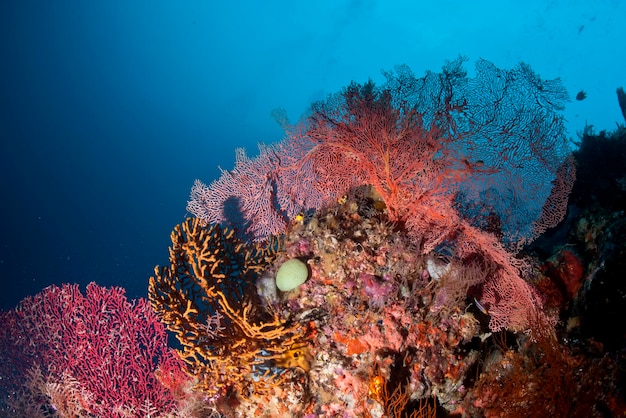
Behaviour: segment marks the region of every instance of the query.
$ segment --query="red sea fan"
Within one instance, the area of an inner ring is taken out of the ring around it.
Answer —
[[[239,149],[234,170],[224,171],[220,179],[207,186],[199,182],[194,185],[188,207],[190,212],[207,222],[225,223],[244,231],[257,240],[283,231],[286,224],[301,210],[314,209],[343,195],[352,187],[368,184],[374,186],[385,202],[392,219],[405,221],[411,229],[429,231],[432,249],[457,226],[459,215],[476,226],[486,217],[498,216],[502,236],[507,246],[516,249],[559,220],[573,179],[572,164],[564,164],[568,150],[560,110],[567,95],[559,80],[542,80],[524,63],[507,72],[484,60],[477,61],[475,78],[468,78],[462,66],[463,58],[445,64],[442,73],[429,72],[419,79],[404,65],[387,74],[387,82],[380,87],[371,82],[362,85],[355,83],[324,101],[313,104],[310,116],[297,126],[289,128],[285,140],[273,146],[261,146],[259,156],[251,160]],[[550,183],[559,178],[565,180],[559,194],[553,194],[549,207],[543,206],[551,191]],[[547,208],[550,216],[541,216]],[[559,177],[558,168],[565,173]]]
[[[238,157],[236,167],[208,187],[196,182],[188,209],[206,222],[237,220],[256,241],[281,232],[298,211],[319,208],[322,204],[335,201],[354,187],[370,184],[384,202],[389,218],[405,228],[422,253],[445,250],[458,259],[482,259],[495,272],[483,283],[483,297],[491,312],[491,329],[525,328],[528,318],[541,303],[521,276],[524,265],[508,251],[516,251],[563,218],[575,173],[564,132],[563,119],[559,112],[567,95],[559,80],[542,80],[523,62],[511,70],[502,70],[485,60],[477,61],[475,78],[468,78],[461,58],[446,64],[441,73],[429,72],[419,79],[404,65],[385,75],[388,81],[378,88],[372,81],[362,84],[353,83],[339,93],[313,105],[311,114],[299,125],[288,130],[286,139],[273,147],[261,147],[261,154],[255,160]],[[236,201],[235,211],[229,211],[228,201]]]

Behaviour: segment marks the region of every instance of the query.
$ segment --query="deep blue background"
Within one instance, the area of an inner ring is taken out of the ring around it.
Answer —
[[[572,101],[565,112],[571,137],[588,122],[600,129],[612,129],[621,119],[614,88],[626,84],[625,25],[626,7],[622,1],[526,1],[522,10],[519,2],[463,1],[327,1],[307,2],[280,1],[184,2],[160,1],[43,1],[7,0],[0,2],[0,277],[4,291],[0,292],[0,308],[9,308],[27,294],[33,294],[51,283],[74,282],[124,285],[132,297],[145,296],[148,277],[155,264],[166,263],[170,229],[184,218],[190,186],[197,177],[208,183],[219,175],[218,165],[232,169],[235,147],[246,147],[254,155],[257,142],[280,141],[282,133],[270,115],[273,108],[284,107],[295,122],[312,101],[321,99],[352,81],[381,80],[380,71],[405,62],[420,76],[427,69],[438,71],[445,60],[464,54],[473,61],[481,56],[506,69],[523,59],[545,78],[562,77],[572,96],[582,88],[590,95],[584,102]]]

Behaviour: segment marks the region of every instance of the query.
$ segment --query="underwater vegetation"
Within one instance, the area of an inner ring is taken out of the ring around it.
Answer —
[[[25,298],[14,310],[0,313],[0,344],[3,358],[0,362],[1,416],[14,417],[105,417],[147,416],[152,412],[173,409],[176,405],[174,394],[167,386],[169,381],[176,380],[189,386],[180,361],[167,345],[167,334],[146,300],[128,301],[122,288],[106,288],[90,283],[83,294],[77,285],[50,286],[35,296]]]
[[[3,386],[2,413],[24,411],[24,399],[37,406],[22,416],[355,417],[592,417],[621,416],[624,412],[624,312],[626,289],[620,276],[626,256],[624,129],[596,135],[588,128],[572,155],[565,137],[560,111],[567,96],[559,80],[543,80],[524,64],[505,71],[482,59],[476,65],[476,77],[468,78],[461,58],[446,63],[441,72],[417,77],[404,65],[387,74],[383,85],[352,83],[326,100],[313,104],[310,114],[294,125],[284,124],[286,135],[281,143],[261,146],[254,159],[237,149],[235,167],[209,185],[196,181],[187,208],[195,215],[173,228],[168,263],[157,267],[149,281],[148,301],[97,304],[94,319],[110,337],[132,328],[128,345],[153,354],[128,357],[119,339],[108,338],[76,360],[76,365],[115,364],[114,372],[126,377],[128,399],[119,402],[105,387],[97,401],[87,393],[98,393],[75,367],[56,366],[75,354],[71,345],[58,345],[44,362],[36,357],[50,341],[32,339],[45,323],[76,336],[104,333],[79,327],[81,298],[47,298],[52,314],[42,311],[30,316],[30,322],[15,319],[36,305],[31,298],[1,318],[7,322],[1,342],[7,355],[0,365]],[[23,364],[19,372],[33,377],[25,383],[16,380],[12,364]],[[127,311],[133,305],[143,308],[139,318]],[[67,388],[60,397],[49,387]],[[143,367],[129,367],[127,363],[142,360]],[[94,408],[108,408],[109,416]]]

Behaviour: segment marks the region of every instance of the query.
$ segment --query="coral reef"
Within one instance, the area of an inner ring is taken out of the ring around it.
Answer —
[[[382,86],[353,83],[325,101],[313,104],[311,115],[293,127],[284,114],[276,114],[288,133],[284,142],[260,148],[260,156],[251,159],[238,149],[235,167],[208,186],[196,181],[188,207],[196,215],[173,228],[168,264],[156,267],[148,285],[149,301],[128,302],[120,288],[106,289],[90,284],[85,298],[75,286],[51,287],[9,312],[1,312],[0,357],[0,416],[312,417],[603,417],[624,415],[626,289],[622,277],[626,267],[626,171],[626,130],[596,135],[587,128],[573,157],[567,155],[560,108],[567,95],[558,80],[542,80],[523,64],[505,72],[480,59],[475,78],[467,78],[460,58],[445,65],[442,73],[416,78],[405,65],[395,68]],[[168,350],[164,325],[171,333],[174,350]]]
[[[321,415],[331,416],[334,410],[357,416],[389,409],[371,385],[384,387],[387,394],[407,392],[411,401],[434,399],[448,410],[455,410],[466,393],[462,381],[479,356],[471,347],[473,338],[480,336],[480,323],[467,308],[465,297],[469,287],[482,281],[485,272],[478,268],[478,260],[467,265],[437,253],[422,255],[399,225],[390,221],[385,213],[375,209],[369,186],[352,191],[342,203],[327,207],[289,229],[285,237],[285,253],[277,257],[301,257],[307,259],[312,272],[310,279],[294,291],[281,294],[280,301],[273,307],[285,316],[314,328],[317,332],[308,342],[312,359],[309,375],[310,402],[312,410]]]
[[[352,416],[393,410],[400,413],[401,405],[425,404],[430,399],[452,410],[463,399],[463,377],[477,359],[477,351],[467,348],[481,327],[471,312],[466,312],[465,296],[469,287],[482,281],[485,273],[476,261],[467,266],[437,254],[424,256],[397,224],[390,221],[383,206],[373,197],[371,187],[361,187],[354,190],[339,203],[302,217],[292,223],[280,243],[274,242],[244,246],[231,232],[216,225],[205,226],[199,219],[190,219],[173,230],[169,266],[156,268],[150,281],[149,294],[154,309],[183,346],[178,355],[187,363],[188,373],[197,379],[197,385],[225,415],[301,416],[308,413],[331,416],[334,411],[351,411]],[[286,260],[303,259],[310,270],[310,278],[292,291],[272,293],[258,292],[266,277],[273,278]],[[374,379],[379,379],[381,388],[373,395],[371,386]]]
[[[254,287],[257,276],[274,258],[279,243],[275,241],[247,248],[235,238],[232,230],[224,229],[217,225],[207,227],[199,220],[195,218],[176,226],[171,235],[170,266],[155,267],[155,275],[150,278],[149,299],[158,316],[176,336],[182,348],[179,352],[180,357],[186,362],[189,374],[198,380],[197,386],[211,397],[234,395],[245,398],[250,394],[270,391],[281,377],[268,365],[271,359],[283,355],[293,349],[303,332],[297,325],[291,325],[282,320],[275,312],[261,309]]]
[[[539,288],[547,309],[555,311],[559,318],[548,346],[545,338],[536,338],[541,343],[534,345],[521,341],[519,350],[504,350],[513,360],[502,377],[512,384],[499,387],[526,387],[543,388],[544,392],[527,391],[529,396],[516,398],[502,392],[498,395],[500,399],[509,397],[511,403],[507,409],[501,401],[502,410],[516,410],[527,404],[549,415],[578,416],[621,416],[626,410],[624,387],[626,380],[626,328],[622,319],[626,314],[626,286],[623,278],[626,256],[626,223],[624,219],[626,208],[626,197],[622,183],[626,175],[626,131],[623,126],[612,132],[594,133],[592,127],[586,128],[574,153],[577,169],[577,178],[571,194],[567,218],[559,227],[547,234],[527,249],[539,267],[531,279]],[[572,407],[553,402],[560,394],[549,390],[549,382],[559,378],[554,386],[570,388]],[[558,374],[550,375],[551,369],[560,370]]]
[[[475,255],[472,259],[460,259],[442,251],[423,254],[401,224],[390,221],[386,210],[371,187],[363,186],[352,190],[338,202],[297,219],[288,228],[279,247],[262,261],[244,254],[259,253],[259,243],[245,247],[218,226],[203,226],[198,219],[189,220],[172,232],[171,267],[157,268],[157,275],[151,279],[150,296],[159,315],[176,334],[183,347],[179,354],[188,364],[188,371],[199,379],[198,387],[206,393],[225,416],[349,416],[419,416],[436,410],[461,411],[468,391],[465,382],[479,359],[479,342],[490,335],[474,313],[484,320],[484,315],[476,305],[467,301],[468,290],[484,282],[486,276],[493,273],[489,262]],[[275,275],[280,265],[294,258],[306,261],[310,272],[309,280],[293,290],[260,299],[254,284]],[[225,293],[230,287],[229,280],[239,280],[243,277],[250,287],[241,294]],[[210,304],[211,317],[201,316],[199,303]],[[216,263],[230,263],[238,266],[238,275]],[[248,263],[266,269],[250,275]],[[242,309],[255,313],[256,321],[243,315]],[[246,331],[254,327],[266,332],[254,334]],[[224,294],[236,295],[240,300],[232,300]]]
[[[626,130],[623,126],[612,132],[594,133],[592,127],[587,127],[581,136],[578,149],[574,152],[578,175],[572,191],[567,220],[553,233],[544,237],[528,250],[545,262],[542,271],[545,277],[537,281],[540,287],[552,282],[556,284],[544,287],[557,289],[559,296],[554,292],[544,291],[554,306],[558,304],[562,321],[569,324],[568,339],[583,341],[590,339],[605,344],[605,349],[614,350],[623,347],[626,327],[621,319],[626,315],[626,285],[622,279],[626,257],[626,224],[624,217],[626,205]]]
[[[508,251],[516,251],[562,219],[575,175],[572,159],[568,157],[560,110],[567,95],[559,80],[542,80],[525,64],[505,71],[482,59],[476,64],[476,78],[468,78],[460,59],[446,63],[441,74],[428,73],[419,79],[405,65],[385,74],[387,81],[382,85],[353,83],[328,99],[313,104],[311,114],[299,124],[288,129],[285,140],[272,146],[261,146],[259,156],[251,160],[239,149],[234,170],[222,172],[221,178],[208,186],[196,181],[187,209],[206,222],[223,222],[237,228],[241,236],[259,241],[272,234],[283,234],[287,223],[301,211],[313,211],[340,198],[352,188],[370,184],[385,208],[389,220],[404,225],[410,238],[423,255],[448,247],[459,260],[477,257],[492,274],[485,276],[479,303],[489,309],[491,330],[529,328],[528,318],[541,312],[541,300],[522,278],[529,265]]]
[[[415,78],[407,67],[398,67],[383,86],[352,84],[324,102],[316,103],[304,123],[287,127],[287,140],[273,146],[262,146],[259,157],[249,158],[239,149],[234,171],[223,171],[220,179],[209,186],[196,182],[189,207],[199,218],[188,219],[172,231],[169,265],[156,268],[148,289],[153,310],[174,335],[194,393],[209,409],[227,417],[263,416],[273,417],[598,416],[621,413],[625,408],[618,382],[623,381],[623,338],[594,333],[589,324],[600,312],[598,279],[622,268],[625,250],[602,233],[608,225],[620,237],[625,229],[618,195],[608,194],[624,177],[615,164],[605,187],[596,188],[589,174],[598,167],[581,157],[592,139],[588,131],[576,156],[566,156],[561,118],[557,113],[566,94],[558,81],[541,80],[524,64],[507,73],[481,60],[476,79],[466,79],[461,59],[447,64],[442,74]],[[552,231],[532,246],[525,246],[560,222],[568,214],[567,200],[575,181],[577,169],[582,173],[562,232]],[[164,369],[155,375],[173,393],[182,386]],[[583,206],[580,190],[597,202],[595,211]],[[623,143],[599,140],[599,144],[615,150]],[[534,98],[530,103],[516,94],[522,90]],[[496,96],[484,98],[485,85]],[[480,105],[494,99],[493,109]],[[287,272],[297,265],[297,277]],[[55,388],[55,381],[38,387]],[[598,212],[598,202],[609,204]]]
[[[494,334],[521,344],[525,335],[531,336],[527,347],[540,347],[538,336],[554,332],[564,305],[579,290],[584,269],[573,252],[562,252],[541,270],[529,256],[514,254],[563,219],[577,170],[567,148],[560,111],[567,95],[559,80],[542,80],[524,63],[506,72],[481,59],[474,78],[467,78],[460,59],[446,63],[441,74],[429,73],[419,79],[405,66],[396,67],[383,85],[353,83],[327,100],[313,104],[311,115],[296,126],[287,126],[286,140],[271,146],[261,146],[259,156],[251,159],[238,149],[235,168],[208,186],[196,181],[187,208],[205,222],[221,222],[236,228],[242,238],[260,242],[274,234],[283,236],[283,244],[273,260],[257,270],[256,287],[248,290],[259,312],[270,315],[274,324],[287,324],[301,330],[293,351],[277,352],[270,339],[252,346],[262,350],[253,360],[272,358],[269,375],[282,378],[269,390],[255,390],[250,381],[263,380],[255,370],[237,366],[239,379],[229,382],[237,396],[214,392],[216,403],[236,415],[406,416],[436,412],[478,415],[488,394],[476,381],[487,382],[500,369],[481,367],[482,360],[500,364],[503,358],[487,358],[484,345],[494,346]],[[280,265],[291,258],[307,262],[310,272],[308,280],[291,291],[279,292],[271,281]],[[173,297],[175,309],[183,313],[191,306]],[[510,352],[523,358],[535,348]],[[237,359],[212,359],[210,367]],[[271,393],[286,401],[274,405]],[[552,289],[552,300],[538,291]],[[218,301],[224,298],[206,293]],[[219,305],[208,312],[220,312]]]
[[[599,358],[588,357],[559,343],[557,335],[552,328],[538,320],[528,339],[520,339],[518,348],[510,348],[501,343],[500,349],[488,357],[476,386],[469,398],[475,397],[472,404],[480,410],[473,410],[474,415],[489,417],[500,417],[504,416],[525,417],[547,416],[556,417],[581,417],[608,416],[609,411],[616,412],[623,407],[614,403],[616,372],[614,360],[609,357]]]
[[[494,416],[596,416],[603,411],[618,412],[623,405],[614,383],[620,379],[617,355],[592,356],[562,338],[564,325],[555,326],[554,317],[537,310],[526,333],[513,333],[505,330],[494,333],[488,327],[490,311],[476,299],[487,279],[501,268],[481,252],[464,258],[444,248],[424,254],[402,223],[392,221],[379,196],[370,185],[355,188],[334,203],[296,218],[287,228],[280,244],[255,275],[242,298],[253,304],[255,311],[299,331],[296,340],[283,336],[277,340],[286,342],[280,351],[271,337],[251,344],[256,351],[251,369],[238,362],[239,350],[221,350],[201,372],[207,374],[209,368],[224,370],[224,364],[237,364],[236,379],[226,380],[221,376],[211,375],[230,390],[209,391],[211,403],[226,417],[252,416],[309,417]],[[539,269],[539,262],[528,260],[528,274],[538,278],[550,273],[560,285],[557,311],[581,289],[582,262],[571,250],[562,250],[549,260],[550,270]],[[259,286],[275,277],[278,269],[287,260],[304,260],[311,272],[307,282],[285,293],[277,290],[259,292]],[[239,252],[258,251],[258,244],[237,247]],[[187,220],[187,229],[202,228],[198,220]],[[194,345],[196,340],[189,340],[190,350],[203,351]],[[178,305],[181,312],[191,305],[185,303]],[[216,226],[205,226],[205,231],[214,231]],[[215,350],[220,340],[211,343]]]

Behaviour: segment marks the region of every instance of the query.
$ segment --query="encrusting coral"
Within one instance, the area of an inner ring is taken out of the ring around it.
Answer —
[[[464,378],[479,357],[472,345],[481,333],[479,322],[464,301],[469,287],[483,280],[488,271],[477,267],[478,259],[465,264],[444,253],[422,255],[399,225],[388,220],[383,205],[372,197],[371,187],[362,187],[354,190],[339,203],[307,215],[290,226],[282,242],[246,247],[219,226],[204,226],[198,219],[190,219],[172,231],[171,266],[156,269],[150,284],[150,299],[159,316],[176,335],[183,347],[179,354],[187,362],[189,373],[199,379],[198,385],[227,416],[271,416],[332,416],[337,410],[356,416],[382,416],[388,411],[407,413],[435,403],[454,411],[465,397]],[[260,277],[274,277],[278,267],[287,259],[305,259],[311,272],[310,278],[298,288],[261,300],[253,283]]]
[[[485,272],[476,268],[476,261],[465,264],[441,254],[422,255],[399,224],[391,222],[369,187],[354,189],[337,204],[321,210],[300,222],[295,222],[285,236],[285,251],[277,257],[276,265],[283,259],[296,257],[307,260],[312,272],[310,279],[295,291],[283,294],[274,308],[284,316],[317,330],[308,340],[312,361],[309,375],[310,409],[319,415],[332,416],[333,411],[349,411],[350,416],[383,416],[389,409],[391,394],[408,393],[406,410],[396,412],[406,413],[434,399],[448,410],[455,410],[466,393],[463,383],[467,373],[479,357],[471,342],[480,335],[480,324],[467,307],[465,300],[468,288],[484,279]],[[435,278],[429,271],[428,264],[442,267],[445,271]],[[376,379],[385,390],[386,398],[371,388]]]

